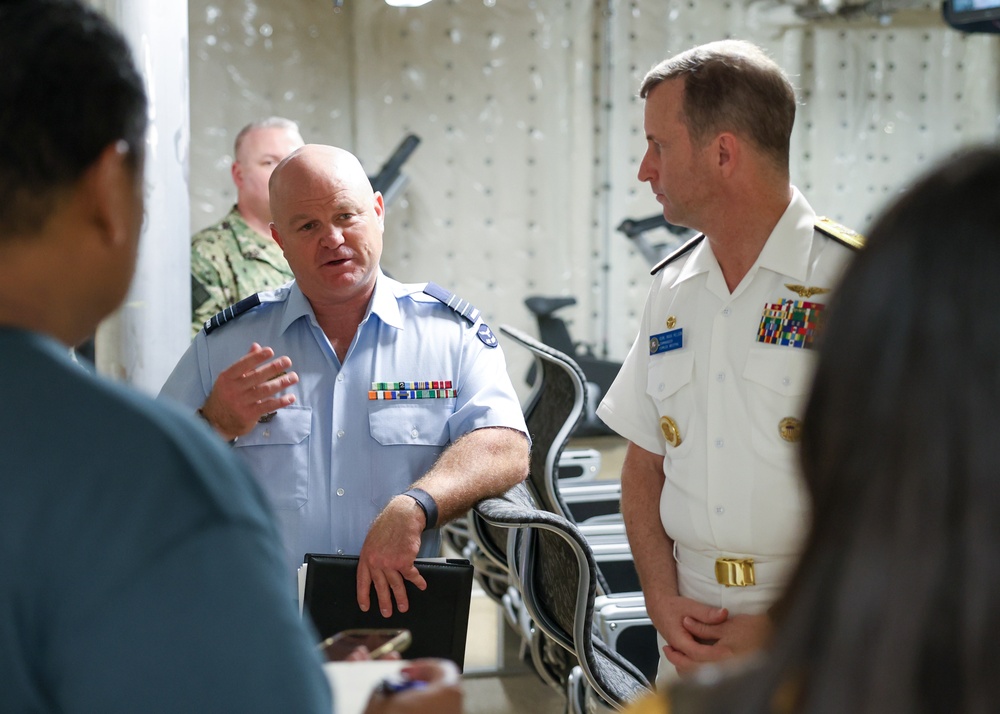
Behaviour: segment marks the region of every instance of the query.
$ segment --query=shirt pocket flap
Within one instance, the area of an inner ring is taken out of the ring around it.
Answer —
[[[393,400],[384,402],[372,408],[369,415],[370,431],[372,438],[382,445],[418,445],[443,446],[449,443],[448,420],[452,412],[448,404],[423,404],[416,401]],[[444,400],[422,400],[429,402]]]
[[[239,437],[235,446],[288,445],[300,444],[310,435],[311,427],[311,408],[293,405],[278,410],[270,420],[256,425],[254,429],[249,434]]]
[[[782,396],[795,396],[807,393],[810,389],[816,355],[807,350],[795,348],[782,348],[769,345],[750,349],[743,376],[746,380],[756,383]]]
[[[655,356],[650,360],[647,373],[647,394],[655,400],[661,400],[672,396],[693,379],[694,359],[694,351],[680,351],[675,353],[667,353],[659,356]]]

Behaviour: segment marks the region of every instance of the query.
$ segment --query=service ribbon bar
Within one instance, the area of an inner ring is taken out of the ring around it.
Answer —
[[[765,305],[759,327],[757,341],[761,343],[783,345],[798,348],[811,348],[820,325],[824,304],[804,301],[783,300],[779,303]]]
[[[371,390],[376,391],[383,391],[387,390],[391,391],[402,390],[406,391],[423,390],[445,390],[452,389],[453,385],[451,380],[446,380],[442,381],[424,381],[398,382],[394,381],[388,382],[371,382]]]
[[[455,398],[457,393],[451,380],[442,380],[438,381],[396,381],[372,382],[368,400],[434,399],[449,398]]]
[[[369,400],[391,400],[414,399],[455,398],[457,395],[457,390],[453,389],[374,389],[368,392]]]

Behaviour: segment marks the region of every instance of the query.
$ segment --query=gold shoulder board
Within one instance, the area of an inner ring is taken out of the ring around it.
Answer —
[[[814,225],[817,230],[845,245],[856,250],[860,250],[864,248],[865,244],[865,240],[864,236],[849,228],[826,217],[817,217]]]

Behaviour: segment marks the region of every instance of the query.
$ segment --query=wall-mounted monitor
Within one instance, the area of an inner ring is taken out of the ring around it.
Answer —
[[[942,13],[948,24],[957,29],[966,32],[985,32],[1000,33],[1000,0],[944,0],[942,7]]]

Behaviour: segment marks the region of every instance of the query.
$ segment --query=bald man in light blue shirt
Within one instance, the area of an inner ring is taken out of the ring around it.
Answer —
[[[272,234],[283,250],[297,280],[278,289],[253,296],[222,313],[198,334],[160,392],[197,410],[235,448],[269,496],[280,525],[291,573],[307,551],[359,555],[358,602],[367,611],[373,583],[383,615],[392,613],[392,596],[401,612],[407,609],[404,580],[426,587],[412,559],[439,554],[439,526],[465,512],[479,499],[501,493],[525,478],[528,467],[528,439],[520,407],[495,337],[474,308],[432,283],[404,286],[379,270],[385,209],[381,194],[373,191],[359,162],[348,151],[310,144],[292,154],[276,168],[271,180]]]

